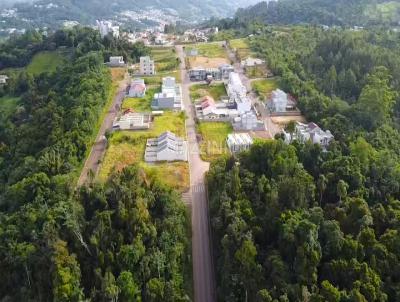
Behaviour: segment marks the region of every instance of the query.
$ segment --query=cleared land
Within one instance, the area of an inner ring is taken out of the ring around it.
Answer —
[[[221,99],[221,97],[226,96],[227,94],[225,86],[222,82],[221,83],[209,85],[205,84],[196,84],[190,87],[190,96],[192,100],[193,101],[194,101],[205,96],[211,96],[215,100],[217,101]]]
[[[278,88],[278,81],[275,79],[263,79],[261,80],[256,80],[252,82],[252,87],[257,94],[261,97],[266,97],[274,90]]]
[[[201,157],[204,160],[209,162],[214,160],[220,156],[229,152],[229,151],[226,145],[226,141],[227,135],[233,132],[232,127],[230,123],[218,122],[205,122],[198,125],[198,130],[201,135],[202,139],[200,143]]]
[[[148,89],[144,98],[126,98],[123,103],[122,105],[122,109],[124,110],[130,108],[134,109],[138,112],[144,112],[151,111],[151,103],[156,92],[160,91],[160,88],[151,88],[149,89]]]
[[[217,68],[221,65],[224,64],[228,64],[231,62],[226,58],[212,58],[200,56],[196,57],[191,57],[187,58],[188,68],[200,67],[200,66],[204,68]]]
[[[212,43],[204,43],[192,44],[185,47],[186,50],[195,49],[199,50],[198,51],[200,56],[202,56],[210,58],[227,58],[226,50],[225,49],[220,42],[216,42]]]
[[[252,50],[251,52],[250,47],[248,39],[232,39],[234,40],[230,40],[230,48],[235,50],[236,51],[236,55],[239,60],[242,60],[248,57],[253,55]]]
[[[36,75],[46,72],[52,73],[56,71],[57,67],[61,65],[65,62],[66,58],[65,59],[65,54],[59,51],[44,51],[39,53],[34,56],[31,62],[27,67],[27,72]]]
[[[151,129],[143,131],[119,131],[112,134],[109,140],[109,145],[105,156],[103,160],[99,176],[99,181],[105,181],[113,171],[119,171],[129,165],[138,164],[147,172],[148,176],[165,181],[180,192],[186,191],[189,187],[189,168],[188,163],[184,162],[164,163],[150,165],[144,162],[144,157],[145,145],[148,138],[156,137],[168,129],[181,137],[185,137],[185,124],[184,126],[185,117],[183,113],[165,112],[163,116],[155,117],[153,124]]]
[[[279,126],[283,127],[289,123],[291,121],[306,122],[306,121],[305,117],[300,115],[301,116],[283,116],[271,117],[272,122],[279,125]]]

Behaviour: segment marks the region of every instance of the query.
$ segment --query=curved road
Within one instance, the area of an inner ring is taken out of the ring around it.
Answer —
[[[194,290],[194,302],[212,302],[216,301],[215,294],[215,278],[212,257],[210,234],[210,223],[209,219],[207,194],[205,184],[205,174],[209,169],[209,163],[202,161],[200,157],[200,150],[196,135],[196,127],[194,119],[194,109],[191,103],[189,92],[190,82],[186,70],[184,50],[179,44],[176,48],[177,53],[181,61],[182,95],[187,116],[186,125],[186,129],[189,148],[190,182],[191,181],[190,203],[192,210],[192,248],[193,268]]]

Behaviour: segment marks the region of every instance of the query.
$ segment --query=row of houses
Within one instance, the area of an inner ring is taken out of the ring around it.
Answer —
[[[188,161],[188,146],[187,142],[183,138],[177,137],[173,132],[166,131],[156,138],[152,138],[147,140],[145,152],[145,161],[151,163],[163,161],[169,161],[167,162],[176,161]]]
[[[295,127],[295,131],[293,133],[289,133],[285,131],[283,131],[285,142],[289,144],[294,141],[298,141],[304,143],[310,140],[314,144],[318,144],[324,149],[326,149],[334,138],[333,134],[328,130],[324,131],[316,124],[312,122],[307,124],[299,122],[297,122]]]
[[[228,64],[223,64],[216,68],[209,68],[197,67],[189,70],[189,77],[191,81],[196,81],[217,80],[224,80],[229,79],[229,77],[230,73],[234,72],[234,68],[232,65]]]

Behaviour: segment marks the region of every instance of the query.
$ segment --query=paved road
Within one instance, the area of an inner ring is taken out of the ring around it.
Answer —
[[[189,158],[191,185],[190,203],[192,210],[192,246],[193,268],[194,290],[194,302],[212,302],[216,301],[215,292],[215,276],[211,250],[210,229],[207,194],[205,188],[205,174],[209,169],[209,163],[202,161],[200,157],[200,150],[196,135],[196,131],[194,119],[194,110],[189,95],[189,90],[190,82],[187,74],[182,46],[176,46],[177,53],[181,61],[182,91],[185,109],[187,114],[186,128],[189,145]]]
[[[112,128],[112,124],[118,112],[118,108],[120,108],[125,95],[127,79],[125,78],[121,83],[116,96],[115,96],[112,104],[109,109],[105,117],[97,135],[96,140],[91,149],[91,151],[85,163],[78,181],[78,186],[81,186],[88,182],[90,171],[92,172],[93,176],[97,175],[101,160],[102,160],[107,148],[107,142],[104,138],[106,131]]]

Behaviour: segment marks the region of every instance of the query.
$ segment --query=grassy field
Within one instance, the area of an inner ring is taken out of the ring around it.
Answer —
[[[223,48],[219,42],[216,42],[212,43],[201,43],[188,45],[185,50],[196,49],[199,51],[199,56],[204,56],[210,58],[227,58],[226,48],[225,50],[224,46]]]
[[[163,163],[151,165],[144,162],[144,157],[145,145],[148,138],[156,137],[167,130],[171,131],[181,137],[185,137],[185,117],[183,113],[165,112],[163,116],[155,117],[152,127],[148,130],[138,131],[119,131],[113,133],[109,140],[109,145],[105,156],[103,160],[101,169],[98,177],[100,181],[105,181],[113,171],[120,171],[125,167],[134,164],[138,164],[146,171],[149,176],[161,179],[165,182],[181,192],[186,191],[189,187],[189,168],[187,162]]]
[[[18,98],[6,96],[0,98],[0,112],[5,115],[8,116],[12,114],[15,110],[17,106],[19,98]]]
[[[177,70],[179,67],[179,59],[176,54],[175,48],[171,47],[166,48],[164,47],[158,47],[156,48],[152,48],[151,53],[152,58],[154,59],[156,66],[156,71],[159,72],[169,72]]]
[[[177,82],[177,83],[181,82],[181,74],[179,70],[174,70],[176,71],[164,72],[156,72],[158,73],[154,76],[150,76],[142,77],[145,81],[146,85],[161,85],[162,83],[162,78],[170,76],[175,78]]]
[[[146,91],[146,94],[144,98],[127,98],[123,101],[122,108],[124,110],[130,108],[131,108],[139,112],[144,112],[151,111],[151,103],[156,92],[160,91],[160,88],[151,88]]]
[[[194,101],[205,96],[209,96],[213,97],[216,101],[220,100],[222,96],[226,96],[227,94],[224,83],[219,83],[217,84],[208,85],[206,84],[197,84],[190,87],[190,96],[192,100],[193,101]]]
[[[274,90],[278,88],[278,83],[276,79],[265,79],[261,80],[257,80],[252,82],[252,86],[255,91],[258,95],[262,97],[266,97]]]
[[[46,72],[47,72],[51,73],[56,71],[57,67],[61,65],[65,62],[65,57],[63,53],[58,51],[44,51],[39,53],[34,56],[31,62],[27,67],[27,72],[36,75]]]
[[[202,137],[202,140],[200,144],[201,158],[206,161],[212,161],[220,156],[229,152],[229,151],[226,145],[226,139],[228,134],[232,133],[233,129],[230,123],[216,122],[206,122],[198,124],[198,130]]]
[[[242,60],[250,56],[254,55],[251,50],[250,47],[249,43],[247,39],[232,39],[234,40],[230,40],[230,46],[231,48],[236,50],[236,55],[239,60]]]

